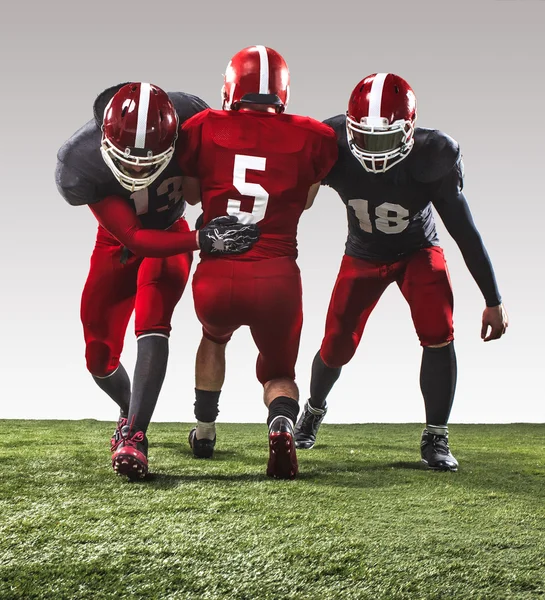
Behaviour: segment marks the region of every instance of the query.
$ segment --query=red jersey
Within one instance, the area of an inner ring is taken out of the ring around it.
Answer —
[[[200,179],[204,224],[218,216],[235,215],[244,223],[258,223],[261,237],[251,250],[244,254],[229,256],[229,260],[256,260],[286,256],[297,256],[296,236],[298,223],[305,206],[310,185],[323,180],[337,159],[337,142],[335,132],[328,126],[308,117],[253,111],[220,111],[208,109],[187,120],[181,127],[178,160],[184,174]]]

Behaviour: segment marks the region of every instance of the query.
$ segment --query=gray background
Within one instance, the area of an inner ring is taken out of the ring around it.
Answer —
[[[252,3],[106,2],[83,3],[56,0],[46,3],[15,2],[4,8],[0,25],[2,206],[1,211],[1,418],[116,418],[115,406],[95,385],[85,369],[79,302],[97,225],[89,209],[69,207],[56,191],[53,175],[58,147],[90,117],[94,96],[106,87],[124,80],[148,80],[168,90],[181,90],[196,94],[218,109],[223,70],[232,54],[251,44],[271,45],[285,56],[293,76],[289,111],[322,119],[345,111],[350,91],[361,78],[376,71],[393,71],[408,80],[418,96],[418,125],[442,129],[460,142],[465,160],[467,197],[493,262],[512,325],[505,339],[484,345],[479,336],[483,300],[454,243],[438,224],[455,291],[455,320],[459,381],[452,422],[545,421],[541,382],[543,375],[543,245],[544,195],[542,190],[545,85],[543,74],[545,3],[540,1],[419,2],[256,2]],[[330,396],[329,422],[421,421],[425,417],[417,380],[421,353],[406,304],[396,287],[389,288],[376,309],[360,347]],[[313,209],[303,215],[300,227],[300,264],[303,275],[305,320],[297,371],[303,400],[307,395],[311,361],[321,341],[328,302],[342,254],[346,232],[345,209],[334,192],[322,188]],[[169,370],[154,420],[192,420],[194,355],[200,336],[189,287],[174,316]],[[220,421],[264,421],[266,415],[254,370],[256,351],[247,330],[240,330],[230,345]],[[123,359],[129,373],[133,368],[136,348],[130,322]],[[191,207],[187,214],[192,223],[199,211]]]

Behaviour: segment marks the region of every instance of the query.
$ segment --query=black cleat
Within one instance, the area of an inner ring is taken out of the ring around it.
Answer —
[[[188,439],[189,444],[193,451],[193,455],[197,458],[212,458],[216,442],[216,435],[212,440],[207,438],[197,439],[196,436],[196,426],[190,431]]]
[[[328,408],[318,409],[310,406],[308,400],[304,406],[303,411],[295,427],[295,444],[298,449],[311,449],[314,445],[319,427],[323,420]]]
[[[458,467],[458,462],[451,453],[448,442],[448,435],[440,435],[431,433],[426,429],[424,429],[421,440],[421,457],[422,463],[426,465],[429,469],[443,471],[457,471]]]
[[[269,459],[267,467],[267,476],[280,479],[294,479],[298,473],[298,463],[296,453],[294,438],[294,433],[292,421],[288,418],[283,416],[276,416],[270,424],[269,429]]]

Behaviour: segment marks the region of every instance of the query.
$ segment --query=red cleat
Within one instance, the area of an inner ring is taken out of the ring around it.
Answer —
[[[267,476],[282,479],[294,479],[298,473],[298,462],[297,460],[293,426],[291,422],[287,417],[278,416],[274,418],[269,427],[269,459],[267,469]]]
[[[127,424],[120,430],[121,438],[117,447],[112,456],[112,465],[113,469],[117,474],[126,476],[132,479],[144,478],[148,472],[148,462],[147,458],[148,446],[148,442],[145,435],[142,431],[138,431],[133,434]]]

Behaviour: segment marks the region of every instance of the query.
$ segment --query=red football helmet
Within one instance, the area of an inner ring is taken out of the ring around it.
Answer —
[[[129,83],[117,91],[105,108],[103,118],[101,152],[106,163],[122,186],[132,192],[145,188],[151,184],[168,165],[173,155],[178,132],[178,117],[175,109],[166,92],[153,84],[145,83]]]
[[[389,73],[377,73],[368,76],[358,83],[352,93],[349,101],[346,121],[348,142],[351,151],[368,172],[383,173],[402,160],[408,155],[414,143],[414,131],[416,116],[416,100],[414,92],[406,81],[397,75]]]
[[[289,99],[289,86],[290,78],[288,66],[282,56],[273,49],[259,45],[246,48],[235,54],[227,66],[222,89],[222,109],[227,110],[239,110],[241,103],[250,103],[274,106],[277,113],[283,112],[287,106]]]

